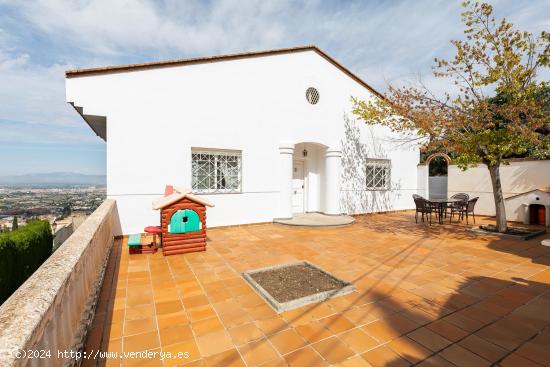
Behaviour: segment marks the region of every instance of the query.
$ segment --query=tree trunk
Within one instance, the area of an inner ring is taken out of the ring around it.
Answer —
[[[497,231],[502,233],[507,230],[507,225],[505,207],[499,170],[500,166],[499,164],[495,165],[488,165],[488,167],[490,174],[492,185],[494,199],[496,212],[496,223]]]

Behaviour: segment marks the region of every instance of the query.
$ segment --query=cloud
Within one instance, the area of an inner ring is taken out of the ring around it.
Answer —
[[[112,56],[124,55],[130,52],[159,51],[163,54],[176,52],[195,53],[216,50],[252,48],[261,44],[281,41],[284,35],[280,26],[268,20],[276,19],[276,14],[286,10],[287,3],[281,3],[278,7],[276,2],[254,1],[250,2],[232,1],[210,3],[199,1],[170,1],[161,4],[153,1],[100,0],[92,1],[84,1],[37,0],[16,3],[14,6],[22,17],[41,31],[70,43],[85,51]]]
[[[0,52],[0,101],[0,119],[6,119],[18,121],[37,122],[48,123],[52,125],[68,125],[76,123],[76,117],[65,102],[64,85],[64,71],[68,65],[57,65],[45,66],[32,64],[29,54],[9,54]]]
[[[0,52],[0,71],[9,71],[14,68],[16,67],[26,65],[29,60],[29,55],[27,54],[22,54],[15,57],[12,56],[1,51]]]
[[[427,39],[435,41],[445,36],[451,24],[457,24],[458,18],[449,24],[449,17],[457,14],[458,7],[456,3],[447,1],[431,2],[335,2],[311,1],[299,3],[290,0],[274,1],[254,0],[250,1],[232,0],[216,2],[194,1],[167,1],[162,3],[151,1],[97,0],[92,1],[31,0],[12,4],[17,14],[36,29],[82,50],[107,55],[119,55],[157,51],[163,54],[183,53],[190,54],[237,51],[305,43],[320,43],[340,49],[361,46],[408,56],[410,47],[398,48],[406,40],[425,41],[432,28],[435,32]]]
[[[195,56],[263,49],[314,43],[325,49],[353,70],[371,70],[373,74],[362,76],[376,86],[384,87],[383,79],[398,80],[403,76],[409,77],[419,72],[429,73],[433,58],[450,55],[449,39],[461,37],[460,2],[444,0],[396,1],[315,1],[296,2],[291,0],[244,0],[209,1],[97,0],[64,1],[60,0],[31,0],[11,3],[9,7],[25,26],[29,26],[54,45],[54,51],[61,50],[57,63],[74,63],[80,66],[100,66],[106,63],[135,62],[165,58]],[[539,31],[548,23],[544,10],[550,11],[549,6],[543,2],[500,0],[494,5],[499,14],[526,24],[528,29]]]
[[[65,102],[64,73],[65,69],[208,55],[311,44],[316,44],[377,89],[384,91],[387,83],[402,84],[415,80],[420,73],[423,81],[435,90],[441,92],[447,88],[446,82],[430,76],[434,57],[451,57],[453,50],[448,40],[462,37],[460,1],[436,0],[365,1],[353,0],[348,1],[236,0],[214,1],[192,0],[38,0],[16,1],[0,0],[0,121],[9,121],[11,131],[3,134],[4,138],[53,141],[57,139],[97,145],[103,144]],[[546,1],[512,0],[493,0],[497,17],[505,16],[521,28],[535,33],[550,29],[550,3]]]

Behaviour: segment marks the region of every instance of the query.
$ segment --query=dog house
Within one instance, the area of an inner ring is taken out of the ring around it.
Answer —
[[[550,226],[550,187],[545,187],[541,188],[535,189],[529,191],[511,196],[505,199],[507,215],[507,219],[524,223],[525,224],[532,224]]]
[[[162,245],[163,255],[173,255],[206,250],[206,206],[213,207],[214,205],[203,199],[191,193],[190,190],[166,186],[165,195],[153,202],[153,209],[160,210],[160,217],[162,233]]]

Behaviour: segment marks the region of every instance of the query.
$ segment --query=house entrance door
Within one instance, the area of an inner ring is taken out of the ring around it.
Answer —
[[[304,161],[294,161],[293,164],[292,189],[292,213],[304,213]]]

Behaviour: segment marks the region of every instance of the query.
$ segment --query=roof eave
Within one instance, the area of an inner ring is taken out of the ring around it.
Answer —
[[[255,57],[260,57],[284,54],[309,51],[314,51],[326,60],[364,87],[380,98],[385,99],[384,95],[375,89],[355,74],[315,45],[308,45],[295,47],[239,53],[215,56],[172,60],[113,66],[90,68],[67,70],[65,73],[66,78],[74,78],[88,76],[140,71],[150,69],[163,68],[187,65],[228,61],[239,59]]]

